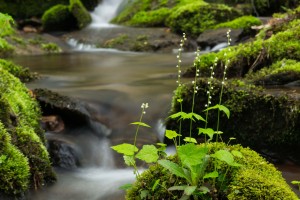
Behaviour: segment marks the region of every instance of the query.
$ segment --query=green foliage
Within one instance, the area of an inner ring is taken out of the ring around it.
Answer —
[[[250,32],[252,26],[257,26],[262,24],[262,22],[257,17],[249,16],[241,16],[243,17],[239,17],[231,21],[218,24],[213,28],[225,28],[240,29],[240,28],[244,29],[244,32]]]
[[[70,8],[69,6],[70,11],[75,18],[77,22],[77,26],[80,30],[81,29],[87,26],[91,21],[92,20],[90,15],[89,13],[83,5],[80,0],[70,0]]]
[[[54,43],[45,43],[47,44],[42,44],[42,49],[49,53],[58,53],[62,51],[60,47],[56,44]]]
[[[11,35],[15,32],[14,31],[13,27],[14,21],[11,16],[10,16],[6,14],[0,13],[0,58],[3,57],[7,57],[11,55],[14,49],[13,48],[3,37],[10,35]]]
[[[120,45],[125,43],[125,41],[130,37],[126,34],[121,34],[117,37],[109,40],[104,43],[104,47],[108,48],[112,48],[116,45]]]
[[[71,30],[76,28],[76,20],[72,14],[69,9],[69,6],[60,4],[52,7],[45,12],[42,17],[42,24],[45,31],[56,31],[61,30],[66,31]]]

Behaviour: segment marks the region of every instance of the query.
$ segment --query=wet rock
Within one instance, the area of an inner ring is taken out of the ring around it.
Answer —
[[[51,116],[43,116],[42,119],[42,126],[44,130],[53,132],[57,133],[63,131],[65,127],[63,120],[58,116],[53,115]]]
[[[74,169],[80,166],[78,155],[80,155],[80,153],[76,151],[76,146],[70,143],[66,143],[65,141],[53,140],[49,140],[48,143],[48,150],[53,166],[60,167],[67,169]]]
[[[210,49],[221,43],[226,43],[226,45],[228,41],[227,34],[228,28],[218,28],[220,29],[208,30],[203,32],[197,39],[197,43],[201,48],[202,49],[210,48]],[[245,39],[243,35],[243,29],[231,29],[230,38],[231,36],[231,44],[234,45],[244,40],[246,40]]]
[[[87,103],[65,96],[59,94],[45,89],[34,89],[33,92],[42,109],[44,116],[53,116],[44,118],[46,125],[50,130],[58,132],[62,130],[63,128],[68,129],[74,129],[80,127],[86,127],[90,129],[97,135],[101,137],[110,135],[111,131],[103,121],[98,121],[102,118],[95,116],[98,114],[96,111],[92,112],[93,109]]]

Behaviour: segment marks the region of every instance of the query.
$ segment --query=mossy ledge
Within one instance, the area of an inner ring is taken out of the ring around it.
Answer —
[[[223,143],[210,143],[201,145],[207,145],[207,146],[211,154],[221,149],[230,151],[235,150],[240,152],[244,157],[236,158],[238,163],[242,164],[242,166],[238,168],[232,168],[229,173],[229,182],[225,181],[227,185],[227,189],[225,194],[219,194],[218,199],[241,200],[239,199],[278,199],[297,200],[298,198],[285,181],[279,171],[271,164],[254,151],[248,148],[244,148],[239,145],[227,145]],[[133,185],[131,189],[127,190],[126,199],[128,200],[151,199],[178,199],[182,196],[182,192],[168,190],[171,186],[178,185],[185,185],[187,184],[184,179],[179,178],[173,175],[161,166],[157,164],[150,166],[150,169],[145,170]],[[160,179],[160,183],[153,191],[153,186],[156,180]],[[145,198],[141,198],[141,194],[147,190],[149,195]],[[174,162],[178,162],[176,155],[168,158]],[[220,168],[218,171],[223,172],[227,169]],[[216,186],[220,180],[216,179]],[[215,169],[207,169],[207,171],[212,171]],[[208,164],[208,168],[214,166]],[[209,199],[209,195],[204,196]]]
[[[21,198],[28,188],[38,188],[45,184],[50,183],[56,180],[56,177],[52,169],[48,153],[45,146],[45,141],[44,132],[40,126],[41,111],[37,103],[31,95],[31,93],[20,80],[4,69],[0,67],[0,103],[1,107],[0,118],[0,134],[1,138],[0,157],[0,170],[2,175],[0,178],[0,196],[3,197],[8,196],[8,199],[16,199]],[[10,170],[14,171],[15,174],[7,172]]]
[[[300,164],[300,158],[299,153],[295,150],[300,148],[300,103],[299,99],[295,98],[286,94],[271,95],[265,90],[259,87],[248,85],[241,81],[226,82],[223,92],[222,104],[230,110],[230,116],[229,120],[225,115],[221,115],[221,121],[219,129],[223,132],[222,137],[225,142],[231,137],[236,138],[236,142],[244,146],[248,146],[256,151],[263,154],[270,160],[278,162],[290,159]],[[177,89],[173,98],[171,114],[177,113],[181,110],[180,105],[176,99],[183,99],[183,112],[189,113],[192,106],[192,101],[193,85],[189,84]],[[194,112],[198,113],[203,116],[206,114],[203,111],[207,102],[208,80],[202,79],[197,82],[199,89],[195,97],[195,105]],[[219,98],[221,87],[221,83],[215,80],[213,83],[214,88],[211,92],[212,98],[211,102],[214,106],[219,103]],[[209,123],[214,130],[216,130],[217,122],[217,111],[210,111],[208,118]],[[204,127],[204,123],[198,122],[193,124],[193,137],[197,138],[201,141],[203,138],[198,135],[197,127]],[[166,123],[168,129],[178,131],[177,121],[169,118]],[[190,128],[190,124],[187,120],[182,122],[182,133],[189,133]]]

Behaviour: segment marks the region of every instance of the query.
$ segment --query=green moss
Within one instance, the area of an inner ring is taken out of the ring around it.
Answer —
[[[52,7],[45,12],[42,17],[42,25],[44,30],[47,31],[66,31],[71,30],[76,28],[76,20],[72,14],[69,9],[69,6],[60,4]]]
[[[205,30],[213,28],[216,24],[228,21],[240,16],[240,13],[234,9],[224,5],[220,4],[208,4],[204,2],[200,1],[198,2],[192,3],[181,6],[173,10],[171,14],[167,20],[167,26],[169,26],[173,32],[180,33],[184,32],[188,35],[193,36],[191,37],[196,37]]]
[[[263,89],[252,86],[241,87],[244,85],[237,82],[232,83],[228,82],[223,92],[222,100],[222,104],[230,110],[231,114],[228,120],[225,115],[221,115],[219,129],[225,133],[221,136],[225,141],[231,137],[237,138],[237,142],[244,146],[248,146],[257,151],[263,150],[267,148],[269,152],[273,152],[277,160],[283,160],[288,156],[292,158],[296,161],[300,161],[300,155],[294,150],[300,148],[300,134],[299,136],[300,125],[299,121],[300,117],[300,104],[299,100],[290,98],[284,94],[274,96],[266,93]],[[182,108],[185,113],[191,112],[193,85],[187,85],[179,90],[173,98],[171,114],[181,111],[180,105],[177,101],[178,98],[182,98],[184,103]],[[204,105],[207,104],[207,80],[203,79],[196,83],[200,90],[196,93],[194,113],[202,114],[205,108]],[[213,97],[211,101],[213,106],[219,103],[219,99],[221,84],[217,81],[213,82],[214,89],[211,93]],[[216,131],[217,112],[210,111],[208,120],[211,127]],[[178,131],[177,120],[168,119],[167,123],[167,129]],[[182,121],[182,131],[188,133],[190,129],[190,122]],[[193,125],[193,132],[198,133],[197,127],[204,127],[203,122],[198,122]],[[195,133],[194,138],[202,138]]]
[[[260,25],[263,23],[257,17],[249,16],[243,16],[238,18],[237,18],[231,21],[222,23],[216,25],[215,28],[225,28],[240,29],[240,28],[244,29],[245,32],[250,32],[252,26]]]
[[[70,8],[69,6],[70,11],[76,19],[77,23],[77,27],[80,29],[81,29],[87,26],[91,21],[92,20],[90,15],[89,13],[83,5],[80,0],[70,0]]]
[[[54,181],[55,177],[53,173],[48,153],[44,145],[45,141],[44,133],[40,126],[41,112],[37,103],[30,95],[28,90],[19,80],[4,69],[0,68],[0,102],[4,107],[0,118],[4,126],[11,136],[11,142],[28,160],[27,167],[30,167],[30,177],[29,182],[32,187],[41,187],[46,182]]]
[[[53,43],[44,43],[46,44],[42,44],[42,49],[49,53],[58,53],[62,51],[61,49],[57,44]]]
[[[283,85],[300,79],[300,62],[295,60],[284,59],[282,60],[277,62],[272,65],[268,68],[264,68],[256,72],[249,73],[246,78],[256,84],[263,85]]]
[[[129,38],[127,34],[120,34],[118,37],[108,40],[104,43],[104,47],[107,48],[112,48],[116,46],[116,45],[120,45],[124,44],[125,41]]]
[[[258,154],[249,148],[244,148],[239,145],[228,146],[223,143],[211,143],[207,144],[202,144],[202,146],[207,145],[210,154],[222,149],[231,151],[234,150],[241,152],[243,156],[242,158],[236,157],[235,160],[243,166],[237,168],[233,168],[227,173],[231,176],[228,178],[226,194],[224,194],[224,199],[294,199],[298,199],[283,178],[281,174],[273,165],[269,163]],[[131,189],[127,190],[126,199],[130,200],[149,199],[178,199],[182,196],[182,192],[168,190],[169,187],[176,185],[186,185],[187,183],[182,179],[174,176],[170,172],[159,165],[151,165],[149,169],[145,170],[133,185]],[[213,165],[208,164],[205,172],[209,172],[216,169],[211,169]],[[154,182],[159,179],[160,183],[154,190],[153,188]],[[219,181],[222,181],[216,178],[216,189],[218,190]],[[142,199],[141,195],[146,192],[148,197]],[[176,157],[172,157],[171,160],[178,163]],[[226,169],[221,168],[216,170],[225,172]],[[239,179],[242,182],[238,182]]]
[[[25,68],[21,66],[17,65],[10,61],[2,59],[0,59],[0,68],[6,70],[12,74],[13,75],[19,78],[22,82],[26,82],[31,81],[37,78],[37,75],[33,73],[30,72],[28,68]]]
[[[143,11],[139,12],[133,16],[133,18],[127,23],[128,25],[144,27],[149,27],[164,26],[165,24],[165,19],[170,15],[171,11],[169,8],[159,8],[161,9],[145,12],[147,11]]]
[[[10,136],[6,131],[2,123],[0,121],[0,171],[1,175],[0,180],[0,191],[6,194],[10,194],[19,195],[28,189],[29,175],[30,177],[28,160],[15,146],[11,144],[11,140]]]

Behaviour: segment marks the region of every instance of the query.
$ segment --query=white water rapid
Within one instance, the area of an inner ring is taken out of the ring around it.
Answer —
[[[106,27],[108,27],[115,26],[109,23],[109,22],[117,13],[118,8],[120,4],[121,4],[123,0],[103,0],[102,3],[99,4],[91,14],[92,20],[92,24],[91,22],[90,27],[97,28]]]

